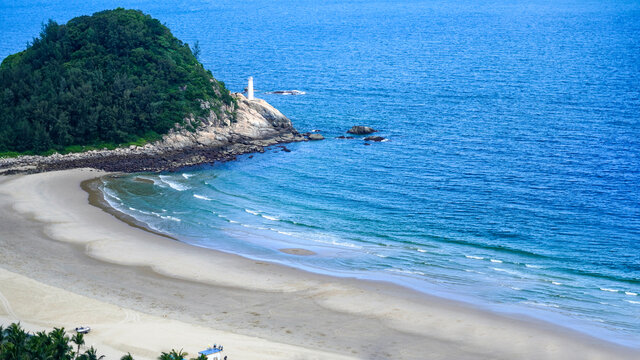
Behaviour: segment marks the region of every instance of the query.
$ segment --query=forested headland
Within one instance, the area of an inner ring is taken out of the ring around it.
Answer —
[[[210,111],[201,108],[200,102],[205,101],[218,108],[224,104],[231,105],[234,101],[223,83],[214,79],[210,71],[204,69],[189,46],[173,36],[169,29],[158,21],[140,11],[118,8],[72,19],[63,26],[51,20],[43,26],[40,35],[31,42],[24,51],[8,56],[0,66],[0,153],[34,153],[67,152],[92,147],[112,147],[118,144],[141,143],[157,139],[177,124],[185,125],[184,118],[192,113],[195,117],[204,116]]]

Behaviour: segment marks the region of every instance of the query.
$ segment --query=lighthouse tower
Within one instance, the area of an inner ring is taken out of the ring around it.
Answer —
[[[253,100],[254,98],[253,78],[254,77],[249,77],[248,80],[247,92],[247,96],[248,100]]]

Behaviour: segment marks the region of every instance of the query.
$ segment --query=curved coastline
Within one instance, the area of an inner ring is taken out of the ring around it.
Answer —
[[[343,354],[368,359],[384,350],[398,359],[422,359],[426,347],[430,354],[455,358],[524,358],[575,358],[630,359],[638,356],[638,352],[533,320],[514,319],[417,293],[395,285],[319,275],[192,246],[129,225],[100,209],[87,205],[86,192],[77,190],[81,183],[96,178],[96,173],[78,170],[14,177],[0,184],[5,212],[15,210],[17,230],[42,226],[45,239],[3,244],[4,256],[22,260],[21,266],[6,262],[9,271],[20,272],[51,285],[155,316],[165,316],[191,324],[213,328],[279,343],[293,344],[312,351],[327,350],[327,343],[331,344],[331,359]],[[46,274],[37,258],[26,259],[28,253],[40,251],[52,255],[67,248],[61,241],[77,245],[71,255],[59,256],[66,260],[64,274]],[[215,300],[204,300],[212,293],[216,293]],[[384,343],[384,349],[373,345]],[[55,319],[49,318],[49,323],[55,324]],[[4,242],[13,240],[2,236]],[[108,268],[107,276],[101,268]]]
[[[178,241],[189,246],[196,246],[181,241],[173,236],[155,230],[145,223],[121,211],[116,209],[106,200],[103,192],[96,186],[100,182],[100,178],[90,180],[84,181],[81,186],[89,195],[89,203],[112,215],[131,226],[162,236]],[[399,284],[380,279],[357,278],[352,280],[367,283],[380,283],[400,288],[406,291],[414,292],[419,296],[425,296],[430,300],[436,299],[439,301],[452,301],[463,307],[468,307],[483,312],[488,312],[500,316],[504,316],[504,312],[496,312],[484,307],[457,299],[443,297],[415,289],[407,285]],[[537,317],[532,317],[526,314],[512,313],[513,318],[520,317],[526,322],[539,323],[553,327],[557,327],[563,331],[575,332],[580,335],[591,336],[590,335],[568,327],[564,327],[557,323],[552,323]],[[303,256],[315,255],[315,252],[302,248],[286,248],[278,250],[284,253],[292,255]],[[332,277],[332,275],[325,272],[319,273],[287,265],[288,264],[278,263],[271,263],[277,266],[283,266],[294,271],[298,271],[308,274]],[[243,257],[241,254],[231,253],[234,256],[238,256],[244,259],[251,260],[253,259]],[[226,254],[225,252],[207,248],[206,249]],[[345,279],[342,277],[335,277],[335,279]],[[348,276],[347,279],[353,279]]]

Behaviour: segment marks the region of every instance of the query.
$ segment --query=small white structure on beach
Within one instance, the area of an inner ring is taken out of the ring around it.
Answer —
[[[249,100],[253,100],[254,98],[253,78],[254,77],[249,77],[248,79],[247,94],[247,99]]]
[[[204,350],[199,352],[198,354],[206,356],[208,360],[222,360],[222,353],[221,355],[222,350],[222,346],[218,347],[213,346],[215,347],[210,347]]]

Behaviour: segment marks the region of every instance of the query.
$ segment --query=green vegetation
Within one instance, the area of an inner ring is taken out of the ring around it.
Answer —
[[[83,334],[74,334],[71,338],[65,333],[64,328],[55,328],[50,333],[42,332],[31,334],[22,329],[19,324],[13,323],[5,329],[0,324],[0,360],[29,360],[33,359],[60,360],[99,360],[104,358],[104,355],[98,355],[97,350],[91,347],[83,352],[81,350],[85,343]],[[163,352],[157,359],[164,360],[180,360],[187,357],[188,353],[181,351],[172,350],[168,353]],[[133,357],[129,353],[119,358],[122,360],[133,360]],[[205,356],[201,355],[191,360],[206,360]]]
[[[217,81],[198,61],[189,46],[173,36],[168,28],[155,19],[138,11],[119,8],[72,19],[64,26],[50,20],[43,28],[41,33],[24,51],[8,56],[0,66],[0,156],[11,156],[17,153],[45,154],[55,152],[66,152],[141,143],[158,139],[177,123],[189,127],[183,119],[191,113],[196,117],[207,115],[207,111],[200,108],[200,101],[209,101],[217,113],[223,104],[231,105],[235,102],[222,82]]]

